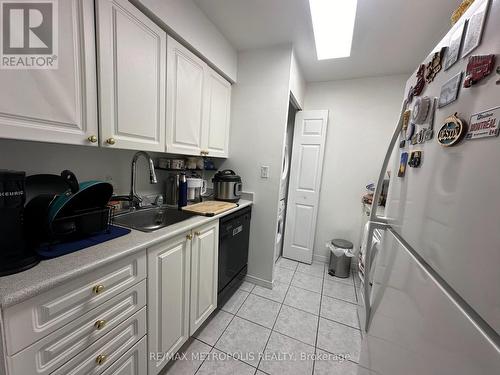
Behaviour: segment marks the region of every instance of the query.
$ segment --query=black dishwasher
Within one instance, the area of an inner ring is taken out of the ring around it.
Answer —
[[[251,213],[251,207],[247,207],[220,219],[219,226],[219,246],[218,269],[218,306],[222,306],[226,302],[242,283],[247,272]]]

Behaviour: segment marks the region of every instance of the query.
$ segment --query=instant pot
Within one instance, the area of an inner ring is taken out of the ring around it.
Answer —
[[[233,170],[224,170],[216,173],[213,179],[212,179],[214,191],[214,199],[216,200],[237,203],[239,200],[241,195],[242,187],[241,177],[237,175]]]

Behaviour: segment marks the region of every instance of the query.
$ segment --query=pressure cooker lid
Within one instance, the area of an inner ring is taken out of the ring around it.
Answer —
[[[214,176],[213,181],[214,182],[241,182],[241,178],[240,176],[235,174],[236,173],[232,170],[225,170],[217,172]]]

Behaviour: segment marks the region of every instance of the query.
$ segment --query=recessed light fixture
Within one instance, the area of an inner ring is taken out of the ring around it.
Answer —
[[[346,57],[350,56],[357,5],[357,0],[309,0],[311,14],[317,55],[318,60]]]

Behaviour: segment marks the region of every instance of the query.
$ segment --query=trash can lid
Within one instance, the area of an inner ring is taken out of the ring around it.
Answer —
[[[335,239],[331,240],[332,245],[338,248],[347,249],[352,249],[353,247],[353,243],[347,240],[343,239]]]

